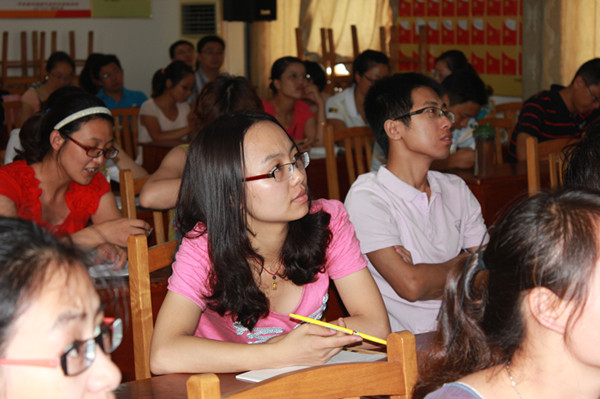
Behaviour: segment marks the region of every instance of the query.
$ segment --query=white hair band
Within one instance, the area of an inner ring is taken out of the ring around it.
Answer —
[[[92,107],[81,110],[74,113],[68,116],[56,124],[53,128],[53,130],[58,130],[70,123],[76,120],[90,115],[99,114],[104,114],[112,116],[110,110],[105,107],[99,106],[95,106],[97,107]]]

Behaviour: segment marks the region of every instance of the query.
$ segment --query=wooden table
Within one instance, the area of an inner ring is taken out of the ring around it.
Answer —
[[[179,140],[161,140],[147,143],[141,143],[143,150],[143,167],[149,173],[153,173],[157,170],[166,154],[174,147],[184,143]],[[319,159],[311,159],[309,167],[306,169],[307,173],[307,178],[312,198],[329,198],[328,192],[326,166],[324,157]],[[349,187],[346,163],[344,157],[337,157],[338,177],[340,183],[340,194],[344,197]]]
[[[187,399],[186,382],[189,377],[193,375],[188,373],[178,373],[154,377],[146,379],[124,383],[119,386],[115,392],[116,399]],[[221,394],[233,393],[242,389],[252,383],[240,381],[235,378],[238,373],[218,373],[221,385]],[[434,333],[415,334],[417,354],[424,354],[432,343]]]

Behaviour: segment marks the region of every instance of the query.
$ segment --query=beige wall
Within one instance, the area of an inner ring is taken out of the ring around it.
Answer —
[[[152,0],[152,18],[142,19],[125,18],[57,19],[0,19],[0,30],[9,32],[9,60],[20,59],[20,31],[46,31],[46,54],[50,53],[49,31],[57,30],[57,50],[68,51],[68,31],[75,30],[76,44],[76,58],[84,58],[87,53],[87,31],[94,30],[94,52],[112,53],[118,56],[125,72],[125,86],[130,89],[137,90],[150,94],[150,84],[153,73],[169,63],[168,46],[180,37],[180,13],[178,0]],[[234,74],[244,74],[244,24],[239,22],[221,24],[222,34],[227,43],[226,56],[224,69]],[[28,35],[28,46],[31,53],[31,39]]]

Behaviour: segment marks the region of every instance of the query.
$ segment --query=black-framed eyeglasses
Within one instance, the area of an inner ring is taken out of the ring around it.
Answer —
[[[65,376],[75,376],[87,370],[93,363],[96,357],[96,346],[99,346],[106,355],[111,354],[116,350],[122,341],[123,333],[122,320],[119,318],[107,318],[103,318],[103,325],[97,327],[97,332],[94,337],[84,341],[76,341],[67,347],[63,353],[59,358],[43,359],[10,359],[4,358],[0,359],[0,365],[15,366],[25,366],[55,368],[61,367]]]
[[[302,152],[295,154],[293,162],[280,165],[278,165],[272,169],[269,173],[250,177],[245,177],[244,182],[263,179],[269,178],[273,178],[277,182],[281,182],[289,180],[292,176],[296,167],[300,171],[304,171],[310,162],[309,152]]]
[[[85,146],[70,136],[66,135],[61,135],[68,139],[86,151],[86,155],[91,158],[97,158],[102,154],[107,159],[114,159],[118,155],[119,151],[114,147],[112,147],[105,149],[94,147]]]
[[[430,119],[438,119],[444,116],[448,118],[451,123],[455,123],[455,116],[453,112],[437,107],[433,106],[429,106],[421,109],[404,114],[393,119],[398,120],[407,117],[409,117],[423,113]]]

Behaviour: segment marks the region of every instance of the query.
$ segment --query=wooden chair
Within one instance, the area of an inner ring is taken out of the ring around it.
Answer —
[[[325,125],[324,141],[326,156],[326,164],[329,198],[341,200],[335,150],[335,143],[340,141],[344,148],[350,186],[356,180],[357,176],[370,171],[372,152],[371,146],[374,141],[374,137],[369,127],[356,127],[341,129],[334,132],[332,125]]]
[[[576,139],[556,139],[538,143],[538,139],[530,136],[526,138],[526,148],[527,170],[529,196],[533,196],[541,190],[540,173],[540,160],[547,157],[549,168],[550,188],[554,189],[562,185],[562,172],[564,159],[564,155],[561,150],[567,145],[579,141]]]
[[[121,198],[122,210],[123,217],[133,219],[137,218],[137,210],[135,200],[136,195],[138,195],[149,176],[137,179],[133,179],[133,175],[131,170],[120,170],[119,175],[120,194]],[[164,215],[162,211],[152,210],[155,237],[157,245],[166,242],[166,236],[164,224]]]
[[[252,385],[227,397],[233,399],[263,399],[289,397],[309,399],[322,398],[357,398],[361,396],[372,396],[389,395],[393,398],[411,398],[414,385],[418,375],[415,342],[414,335],[407,330],[390,334],[387,338],[388,362],[381,361],[365,363],[351,363],[319,366],[280,375]],[[214,374],[199,374],[189,378],[186,385],[189,399],[221,399],[219,378]]]
[[[511,121],[513,127],[516,125],[519,114],[522,108],[523,103],[519,101],[517,102],[512,102],[500,104],[494,107],[493,113],[489,115],[496,117],[500,114],[503,114],[503,118],[507,119]]]
[[[131,313],[133,340],[135,373],[136,380],[151,377],[149,362],[150,354],[150,344],[153,331],[153,314],[150,284],[150,273],[171,265],[177,246],[177,241],[171,241],[148,248],[147,239],[144,235],[133,235],[128,237],[129,286],[131,302]]]
[[[5,123],[8,135],[11,131],[18,126],[21,117],[22,105],[21,101],[9,101],[1,103],[4,109],[5,117]]]
[[[129,107],[110,110],[113,116],[115,137],[116,141],[131,158],[135,160],[136,158],[138,142],[138,123],[139,107]]]
[[[496,159],[496,163],[499,165],[504,163],[503,158],[503,149],[502,138],[506,135],[510,141],[510,136],[515,125],[510,118],[492,117],[487,117],[477,121],[480,126],[484,126],[488,123],[494,128],[496,132],[495,141]]]

